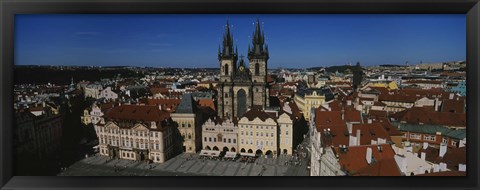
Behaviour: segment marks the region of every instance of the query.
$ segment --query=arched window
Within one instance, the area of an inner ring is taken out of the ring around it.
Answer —
[[[225,75],[226,75],[230,74],[228,72],[229,69],[228,64],[225,64],[224,67],[224,71]]]
[[[259,69],[259,63],[256,63],[255,66],[255,75],[259,75],[259,71],[260,67]]]

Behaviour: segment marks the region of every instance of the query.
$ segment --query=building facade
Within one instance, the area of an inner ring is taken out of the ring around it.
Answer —
[[[99,140],[100,155],[130,160],[150,160],[158,163],[162,163],[178,154],[180,149],[180,140],[177,127],[170,117],[169,113],[161,110],[156,106],[132,105],[122,105],[112,109],[104,116],[105,124],[99,123],[94,126]]]
[[[238,152],[238,146],[237,142],[238,138],[238,128],[232,121],[228,119],[224,121],[219,119],[220,120],[213,120],[209,119],[202,127],[203,144],[203,149],[208,150],[218,150],[223,151]]]

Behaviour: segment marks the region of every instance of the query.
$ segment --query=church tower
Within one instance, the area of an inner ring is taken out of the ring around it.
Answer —
[[[252,77],[253,87],[253,105],[260,105],[264,108],[269,106],[269,99],[268,101],[269,94],[267,84],[267,62],[269,58],[268,46],[265,44],[265,40],[264,33],[261,31],[260,22],[257,18],[255,30],[252,36],[252,44],[248,46],[248,55],[250,72]]]
[[[234,48],[233,39],[228,23],[225,29],[222,46],[218,49],[218,57],[220,65],[220,79],[218,87],[218,93],[217,106],[218,116],[224,118],[239,118],[250,109],[254,106],[258,106],[264,109],[269,107],[269,96],[267,78],[267,61],[269,57],[268,52],[268,48],[265,44],[264,35],[260,27],[260,22],[257,20],[256,28],[252,37],[252,44],[249,45],[248,52],[249,67],[247,69],[247,64],[243,57],[238,61],[238,49]],[[237,68],[237,60],[239,65]]]
[[[231,34],[228,21],[225,28],[225,32],[223,36],[223,40],[222,47],[219,47],[218,53],[218,57],[220,64],[221,70],[220,74],[220,78],[222,82],[231,82],[232,78],[235,74],[236,67],[236,63],[238,59],[238,48],[234,53],[233,34]]]
[[[223,38],[222,46],[218,49],[218,58],[220,65],[220,88],[218,94],[218,98],[217,107],[218,115],[222,117],[230,117],[233,113],[233,85],[232,81],[236,71],[236,63],[238,59],[238,50],[234,51],[233,36],[231,33],[230,28],[228,21],[227,21]]]

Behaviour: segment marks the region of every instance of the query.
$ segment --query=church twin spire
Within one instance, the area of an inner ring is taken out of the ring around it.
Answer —
[[[261,31],[260,22],[257,18],[255,31],[253,32],[252,39],[252,44],[248,46],[248,55],[247,53],[249,59],[256,58],[262,58],[267,59],[269,58],[268,45],[265,44],[264,32]],[[218,59],[220,60],[225,58],[229,59],[233,58],[236,63],[238,59],[238,49],[235,45],[234,49],[233,35],[230,30],[230,26],[228,20],[227,21],[225,31],[223,35],[223,41],[221,46],[219,46],[218,53]]]

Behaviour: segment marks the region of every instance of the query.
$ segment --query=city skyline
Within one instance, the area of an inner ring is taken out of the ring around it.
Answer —
[[[251,34],[254,30],[254,23],[257,18],[261,21],[271,56],[269,68],[302,68],[360,63],[364,66],[387,64],[403,64],[407,61],[411,64],[465,60],[466,53],[465,40],[465,15],[17,15],[15,19],[15,65],[115,66],[217,68],[218,62],[216,54],[222,38],[226,21],[229,21],[234,38],[234,44],[238,45],[239,55],[246,56]]]

